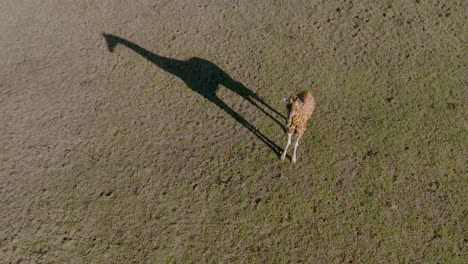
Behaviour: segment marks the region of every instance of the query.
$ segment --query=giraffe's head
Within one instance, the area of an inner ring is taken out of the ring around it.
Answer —
[[[289,111],[294,111],[303,104],[302,100],[296,95],[293,95],[289,97],[283,99],[284,101],[287,105],[285,106],[287,107]]]

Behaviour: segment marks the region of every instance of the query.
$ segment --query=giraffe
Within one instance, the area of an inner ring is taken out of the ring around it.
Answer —
[[[311,93],[306,91],[304,91],[297,94],[284,99],[287,104],[287,108],[289,112],[286,125],[286,131],[288,135],[288,138],[286,146],[281,156],[281,160],[284,160],[286,156],[288,148],[291,143],[292,134],[296,135],[296,141],[294,145],[294,150],[292,158],[292,164],[296,163],[296,153],[299,141],[305,131],[308,121],[312,115],[314,111],[315,107],[315,101]]]

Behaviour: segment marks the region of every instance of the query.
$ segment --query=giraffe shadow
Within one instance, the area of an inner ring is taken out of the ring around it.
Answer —
[[[285,117],[270,106],[256,94],[242,84],[231,78],[228,74],[215,64],[207,60],[195,57],[185,60],[178,60],[161,56],[143,48],[136,44],[117,36],[108,34],[103,34],[109,51],[113,52],[116,46],[120,44],[132,50],[160,68],[178,77],[185,82],[188,87],[202,96],[223,110],[238,122],[250,131],[268,147],[279,156],[282,149],[241,116],[218,97],[216,93],[220,86],[224,86],[243,98],[256,107],[280,126],[283,127],[282,123],[272,115],[276,115],[285,120]]]

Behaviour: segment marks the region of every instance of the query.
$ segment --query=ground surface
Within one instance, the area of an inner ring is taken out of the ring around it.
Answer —
[[[468,246],[467,205],[468,94],[467,69],[467,1],[461,1],[155,1],[30,1],[2,0],[0,12],[0,263],[285,263],[466,263]],[[283,146],[286,139],[278,123],[285,120],[264,106],[257,107],[248,101],[254,93],[284,116],[286,112],[281,99],[299,90],[311,90],[318,105],[298,150],[298,164],[278,160],[274,145]],[[101,34],[112,34],[109,44]]]

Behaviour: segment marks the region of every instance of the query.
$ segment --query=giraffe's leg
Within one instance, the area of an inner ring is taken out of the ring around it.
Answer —
[[[296,163],[297,158],[296,157],[297,148],[299,144],[299,142],[298,144],[300,137],[301,139],[302,134],[298,134],[296,141],[294,145],[294,150],[292,160],[293,164]]]
[[[284,160],[286,156],[289,145],[290,147],[291,141],[292,133],[288,133],[288,138],[287,143],[285,147],[284,151],[281,157],[281,160]]]

